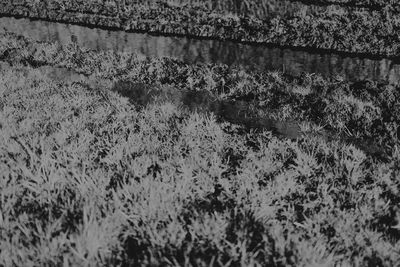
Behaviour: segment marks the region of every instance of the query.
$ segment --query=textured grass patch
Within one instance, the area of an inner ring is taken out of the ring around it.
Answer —
[[[29,78],[15,67],[0,71],[0,91],[3,107],[0,112],[0,265],[9,266],[97,265],[144,266],[154,265],[235,266],[298,266],[347,264],[393,266],[398,262],[399,236],[398,223],[399,153],[396,147],[387,163],[378,162],[353,146],[316,137],[307,137],[294,141],[276,138],[269,131],[243,132],[240,127],[226,123],[218,124],[213,116],[184,111],[172,104],[150,105],[139,110],[126,99],[106,88],[89,88],[80,83],[58,83],[41,76],[38,71],[31,68]]]
[[[400,37],[398,33],[400,26],[400,22],[398,18],[398,6],[386,5],[376,6],[375,10],[354,7],[348,8],[337,6],[322,6],[302,4],[296,1],[273,3],[269,1],[237,1],[227,0],[209,1],[195,4],[195,1],[147,1],[138,3],[134,1],[111,1],[51,0],[43,1],[21,0],[17,2],[6,2],[0,3],[0,12],[12,16],[44,19],[52,21],[83,25],[91,27],[102,27],[129,31],[206,38],[282,46],[324,51],[355,54],[373,57],[398,59],[399,55]]]
[[[329,138],[343,140],[379,157],[384,158],[394,150],[392,148],[399,145],[400,133],[399,85],[366,81],[352,83],[333,78],[325,79],[318,75],[306,74],[295,77],[276,72],[246,72],[235,68],[231,69],[224,65],[210,64],[188,65],[176,60],[167,58],[159,59],[151,59],[128,53],[117,53],[110,51],[97,53],[83,49],[74,44],[63,47],[56,44],[40,43],[12,34],[3,34],[0,39],[0,58],[12,63],[20,63],[37,67],[38,65],[64,67],[90,76],[87,83],[94,87],[109,87],[120,82],[128,84],[135,83],[150,84],[159,87],[172,87],[177,90],[207,91],[219,99],[230,101],[242,101],[248,106],[252,106],[255,112],[261,117],[266,114],[272,118],[290,121],[311,122],[314,129],[321,128],[328,133]]]

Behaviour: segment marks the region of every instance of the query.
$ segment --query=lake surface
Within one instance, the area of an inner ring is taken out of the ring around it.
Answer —
[[[286,72],[297,76],[303,72],[320,74],[326,77],[337,75],[342,77],[346,80],[352,81],[365,80],[386,81],[397,84],[400,80],[400,65],[388,59],[375,60],[358,57],[352,57],[331,53],[313,53],[292,49],[235,43],[230,41],[204,40],[180,37],[172,37],[156,36],[138,33],[129,33],[122,31],[115,31],[58,23],[42,21],[32,21],[28,19],[18,19],[7,17],[0,17],[0,31],[10,31],[40,41],[58,42],[64,45],[70,43],[72,39],[80,46],[95,50],[111,50],[123,52],[132,52],[151,57],[173,57],[188,63],[222,63],[232,66],[239,66],[248,70],[277,70]]]

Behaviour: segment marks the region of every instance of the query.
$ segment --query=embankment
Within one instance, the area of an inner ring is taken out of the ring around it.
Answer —
[[[317,49],[382,57],[396,58],[400,57],[400,21],[394,13],[377,11],[367,11],[363,9],[342,9],[338,11],[327,10],[321,13],[305,15],[298,14],[290,17],[278,17],[259,19],[252,17],[243,17],[223,15],[204,8],[185,6],[174,6],[166,4],[148,5],[138,4],[121,7],[112,2],[104,3],[97,1],[33,1],[29,0],[9,1],[1,0],[0,5],[0,14],[4,15],[25,17],[98,27],[109,28],[130,31],[145,32],[155,34],[178,35],[253,43],[276,45],[286,47],[299,47],[309,49]]]

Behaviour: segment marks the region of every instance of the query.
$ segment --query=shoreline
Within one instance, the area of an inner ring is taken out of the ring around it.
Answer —
[[[145,32],[153,35],[184,36],[192,38],[226,40],[249,44],[253,44],[309,50],[317,50],[323,52],[332,52],[378,59],[385,58],[396,60],[400,60],[400,30],[400,23],[392,21],[379,12],[348,12],[342,15],[327,12],[323,14],[308,16],[304,19],[297,16],[289,18],[276,17],[269,20],[261,20],[249,17],[224,16],[202,9],[196,9],[184,7],[174,7],[166,5],[155,7],[136,6],[136,11],[132,6],[130,11],[125,13],[118,13],[117,7],[109,8],[104,7],[95,9],[90,3],[80,11],[69,12],[58,7],[34,5],[25,0],[18,5],[0,3],[0,16],[8,16],[67,23],[91,27],[104,28],[112,30],[123,30],[129,32]],[[92,10],[90,14],[85,10]],[[329,29],[341,29],[333,31]]]

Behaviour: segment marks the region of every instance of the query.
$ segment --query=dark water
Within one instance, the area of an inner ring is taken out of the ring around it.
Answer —
[[[303,72],[323,74],[326,78],[337,74],[347,80],[353,81],[369,79],[396,83],[400,82],[400,66],[387,59],[375,60],[352,57],[346,57],[335,54],[329,54],[313,53],[290,49],[274,48],[257,45],[240,44],[228,41],[202,40],[178,37],[165,37],[119,31],[111,31],[58,23],[3,17],[0,21],[0,32],[5,30],[19,34],[41,41],[59,42],[63,44],[69,44],[73,38],[80,46],[96,50],[106,50],[111,49],[115,51],[136,53],[151,57],[172,57],[190,63],[223,63],[230,66],[237,65],[246,69],[269,70],[278,70],[297,75]]]

